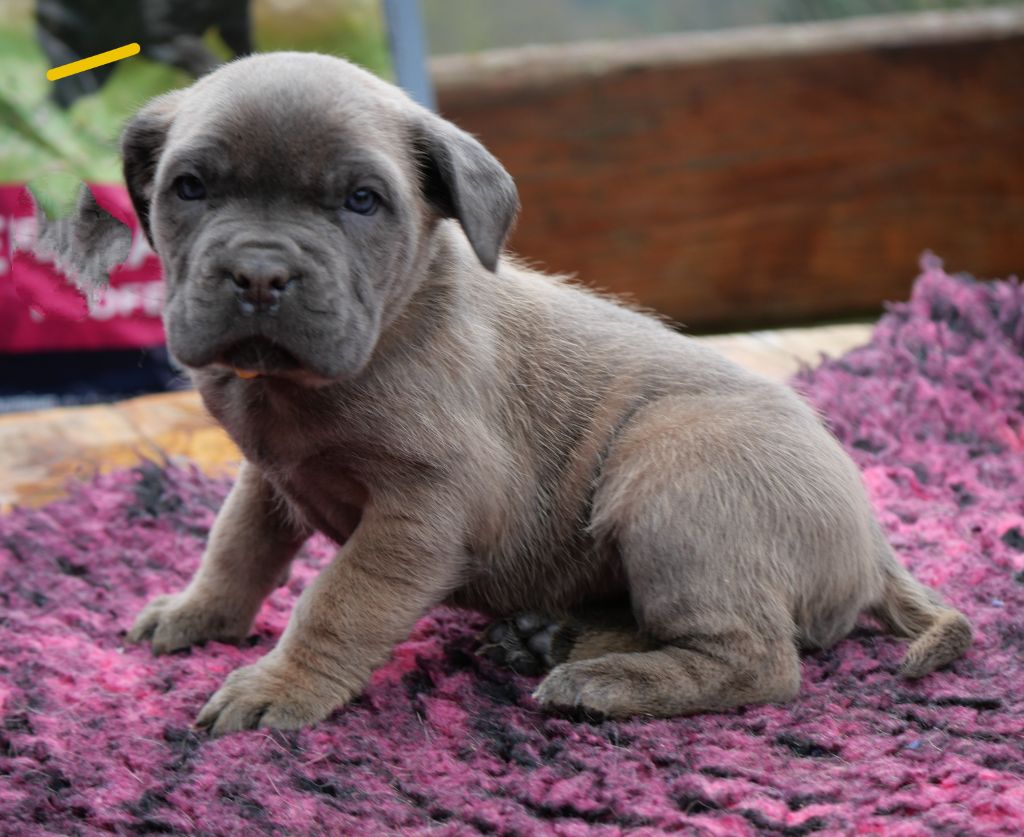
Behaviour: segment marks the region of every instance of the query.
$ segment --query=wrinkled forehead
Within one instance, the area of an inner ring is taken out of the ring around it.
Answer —
[[[360,78],[319,77],[308,72],[216,74],[190,90],[173,122],[167,144],[167,157],[187,158],[196,165],[237,181],[251,181],[278,188],[319,188],[333,173],[358,172],[392,181],[413,176],[409,154],[408,121],[403,115],[403,102],[388,91],[366,86]]]

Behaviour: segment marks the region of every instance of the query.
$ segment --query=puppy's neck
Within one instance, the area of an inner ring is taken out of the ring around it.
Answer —
[[[473,304],[474,292],[472,278],[478,273],[487,273],[490,279],[495,279],[480,264],[455,222],[442,222],[432,239],[429,254],[423,261],[426,266],[422,274],[412,285],[414,289],[404,303],[400,302],[391,317],[386,320],[367,371],[396,352],[407,353],[424,346],[443,335],[459,328]]]

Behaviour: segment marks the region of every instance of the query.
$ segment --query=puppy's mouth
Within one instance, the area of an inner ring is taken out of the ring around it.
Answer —
[[[232,344],[222,352],[219,359],[221,363],[230,367],[239,377],[248,378],[286,374],[302,370],[302,364],[292,353],[270,339],[263,337],[251,337]]]

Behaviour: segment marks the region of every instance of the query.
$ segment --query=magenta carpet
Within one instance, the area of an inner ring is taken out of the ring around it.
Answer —
[[[99,478],[46,508],[16,510],[0,519],[0,828],[3,834],[183,833],[198,834],[653,834],[671,831],[705,834],[1021,834],[1024,825],[1024,289],[1010,281],[986,284],[950,277],[930,264],[917,282],[911,303],[894,305],[880,322],[871,345],[799,376],[796,383],[821,410],[861,467],[877,509],[903,561],[973,618],[979,639],[965,659],[914,684],[896,677],[902,646],[866,625],[833,650],[805,658],[802,695],[792,704],[669,721],[588,724],[541,714],[529,696],[536,681],[497,669],[473,654],[481,617],[442,609],[425,618],[360,699],[313,730],[291,734],[243,733],[212,741],[188,728],[198,708],[231,669],[263,655],[283,628],[296,594],[330,553],[322,540],[310,543],[289,586],[276,592],[259,617],[253,642],[242,650],[218,644],[161,659],[122,643],[123,632],[146,599],[186,583],[227,485],[186,468],[150,466]]]

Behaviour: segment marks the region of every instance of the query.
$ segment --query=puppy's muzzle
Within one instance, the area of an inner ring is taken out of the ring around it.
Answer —
[[[274,314],[278,311],[282,298],[301,277],[298,267],[288,258],[287,254],[276,248],[250,246],[246,248],[232,250],[221,259],[216,273],[223,281],[231,283],[241,313],[245,316],[252,316],[256,314]]]
[[[252,337],[235,342],[226,348],[220,356],[220,361],[231,367],[244,378],[264,374],[276,374],[298,370],[302,365],[296,357],[283,346],[267,338],[261,337]]]

